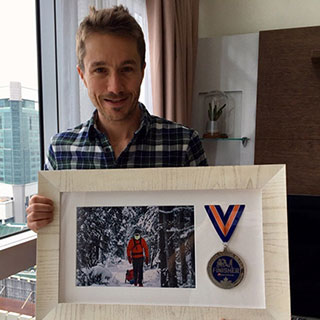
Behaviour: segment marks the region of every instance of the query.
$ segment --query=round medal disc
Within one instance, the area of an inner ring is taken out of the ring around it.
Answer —
[[[242,280],[244,276],[244,264],[238,256],[226,249],[224,251],[216,253],[210,260],[208,263],[207,270],[209,276],[212,282],[219,287],[225,289],[230,289],[236,287]]]

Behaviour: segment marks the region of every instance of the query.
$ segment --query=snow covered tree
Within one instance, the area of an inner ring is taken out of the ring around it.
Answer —
[[[160,208],[159,213],[159,227],[158,231],[159,239],[159,250],[160,270],[161,274],[160,277],[161,287],[168,287],[168,283],[167,274],[168,270],[167,263],[167,256],[166,251],[167,253],[167,249],[166,242],[167,244],[166,237],[166,230],[167,226],[166,221],[166,215]]]
[[[159,250],[161,277],[161,287],[195,287],[195,272],[194,231],[194,208],[190,206],[166,206],[164,207],[159,207]]]

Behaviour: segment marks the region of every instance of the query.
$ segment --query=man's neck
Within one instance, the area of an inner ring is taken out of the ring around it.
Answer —
[[[101,121],[98,113],[97,124],[100,131],[107,135],[109,141],[113,149],[116,159],[132,139],[136,131],[139,127],[141,122],[141,110],[138,106],[135,113],[133,113],[130,118],[119,121],[103,121],[104,119]]]

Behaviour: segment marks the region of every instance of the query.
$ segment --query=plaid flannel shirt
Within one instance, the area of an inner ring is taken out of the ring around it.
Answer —
[[[142,120],[139,128],[130,142],[116,159],[113,150],[106,136],[98,130],[95,124],[96,110],[91,119],[73,129],[57,134],[52,138],[47,157],[47,161],[45,165],[45,170],[94,169],[129,168],[168,167],[199,166],[204,166],[208,165],[202,145],[197,132],[176,123],[149,114],[145,107],[140,103],[139,105],[142,111]]]

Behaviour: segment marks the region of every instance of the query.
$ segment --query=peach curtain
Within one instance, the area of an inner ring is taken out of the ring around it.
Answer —
[[[148,21],[150,53],[153,105],[154,114],[185,125],[190,126],[191,122],[192,96],[198,38],[198,30],[199,0],[146,0]]]

